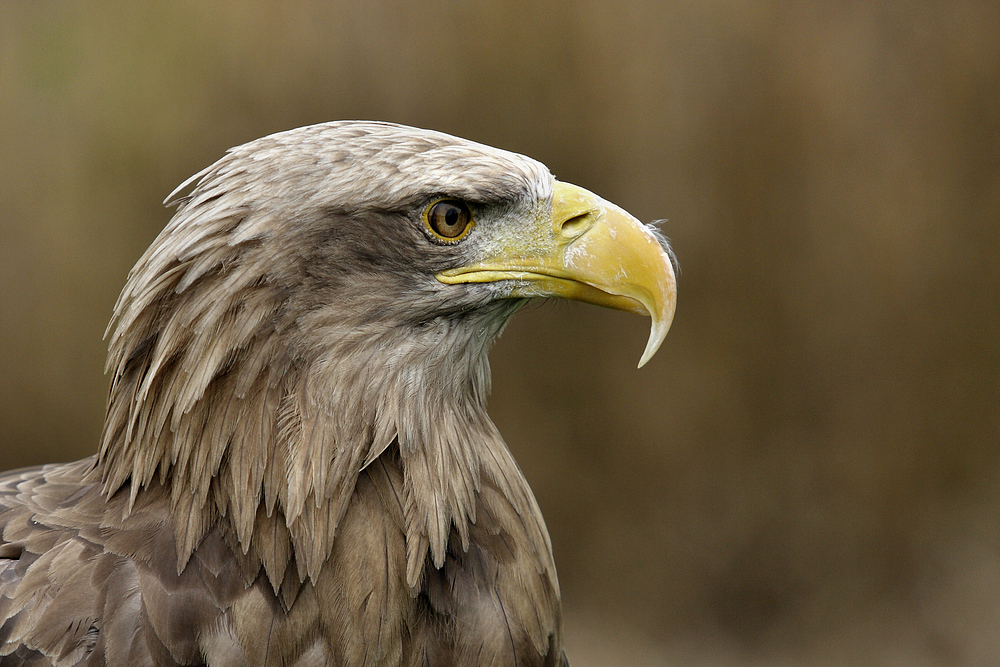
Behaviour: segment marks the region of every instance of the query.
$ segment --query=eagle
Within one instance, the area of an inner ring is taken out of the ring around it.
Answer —
[[[232,149],[167,197],[175,215],[130,272],[108,328],[110,389],[99,453],[76,462],[28,468],[0,475],[0,665],[215,666],[501,666],[568,665],[562,646],[560,593],[548,532],[533,494],[485,409],[491,380],[487,353],[512,315],[529,301],[556,296],[650,316],[653,324],[640,366],[658,350],[674,315],[676,286],[670,247],[657,230],[581,187],[557,180],[543,164],[524,156],[432,131],[382,122],[340,121],[283,131]]]

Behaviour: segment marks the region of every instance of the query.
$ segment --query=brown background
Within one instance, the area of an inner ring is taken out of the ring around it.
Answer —
[[[537,157],[560,177],[594,190],[646,220],[664,217],[682,266],[678,315],[663,349],[645,369],[635,370],[649,324],[639,318],[576,304],[547,304],[517,316],[494,352],[493,414],[535,489],[551,530],[564,593],[570,657],[578,665],[999,664],[1000,649],[1000,2],[951,2],[564,2],[460,0],[429,2],[8,2],[0,12],[0,468],[76,458],[95,452],[106,389],[102,332],[128,269],[171,215],[159,203],[178,183],[237,144],[274,131],[337,118],[385,119],[438,129]]]

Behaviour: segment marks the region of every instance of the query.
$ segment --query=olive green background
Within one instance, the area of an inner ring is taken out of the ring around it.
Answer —
[[[646,220],[663,218],[681,264],[677,317],[662,350],[645,369],[636,370],[649,321],[580,304],[550,303],[517,315],[493,353],[495,384],[491,411],[535,490],[551,530],[567,611],[567,649],[574,665],[955,665],[1000,663],[1000,4],[993,0],[950,2],[655,2],[437,0],[433,2],[59,2],[4,0],[0,16],[0,468],[79,458],[95,451],[104,411],[103,330],[128,269],[171,216],[159,203],[176,185],[238,144],[275,131],[340,118],[384,119],[441,130],[540,158],[561,178],[597,192]]]

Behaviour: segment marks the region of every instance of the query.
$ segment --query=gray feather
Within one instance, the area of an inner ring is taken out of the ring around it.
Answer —
[[[530,490],[485,410],[490,381],[487,349],[522,302],[498,299],[487,286],[447,286],[433,279],[435,272],[470,258],[468,248],[433,245],[418,226],[420,208],[441,195],[464,198],[496,216],[496,225],[528,216],[551,197],[552,177],[543,166],[525,157],[436,133],[383,123],[339,122],[284,132],[237,148],[181,186],[173,219],[130,273],[109,327],[111,388],[99,455],[79,462],[11,472],[0,478],[0,665],[562,665],[559,591],[546,528]]]

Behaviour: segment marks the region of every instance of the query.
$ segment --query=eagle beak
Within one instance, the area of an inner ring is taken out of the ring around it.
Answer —
[[[438,280],[448,284],[511,281],[510,297],[561,297],[650,316],[652,320],[650,335],[639,364],[640,368],[654,355],[665,337],[672,321],[676,303],[676,281],[670,257],[649,228],[619,207],[578,186],[555,181],[551,209],[530,239],[519,239],[513,243],[498,242],[495,246],[506,250],[473,265],[443,271],[437,275]]]

